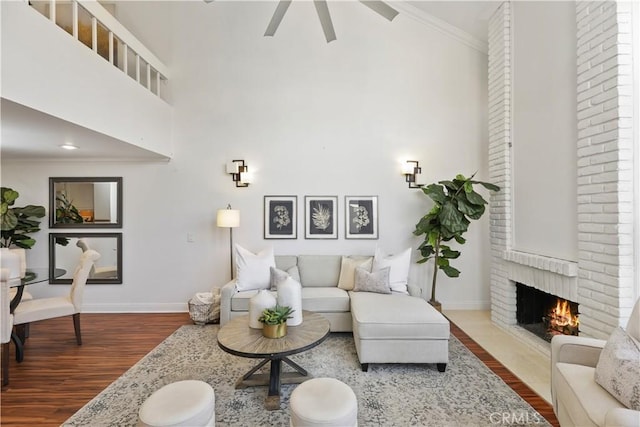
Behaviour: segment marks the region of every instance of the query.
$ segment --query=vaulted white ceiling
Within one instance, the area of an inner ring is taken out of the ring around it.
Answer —
[[[156,154],[76,125],[2,99],[0,123],[2,132],[0,148],[2,157],[6,159],[94,159],[165,160]],[[476,39],[486,44],[488,19],[501,2],[497,1],[429,1],[420,0],[414,1],[394,2],[399,6],[403,3],[431,17],[456,27]],[[68,151],[60,149],[59,146],[68,142],[83,145],[81,150]],[[395,3],[390,1],[390,6]]]

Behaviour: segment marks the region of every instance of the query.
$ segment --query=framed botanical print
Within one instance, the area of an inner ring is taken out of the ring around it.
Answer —
[[[264,239],[297,239],[297,196],[264,196]]]
[[[377,196],[345,196],[345,239],[378,239],[378,200]]]
[[[337,196],[305,196],[305,239],[338,239],[337,213],[338,209],[337,204],[338,200]]]

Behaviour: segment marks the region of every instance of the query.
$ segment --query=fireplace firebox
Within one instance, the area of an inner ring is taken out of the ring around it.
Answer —
[[[547,293],[521,283],[516,283],[516,318],[517,324],[549,342],[553,336],[561,334],[568,335],[579,335],[579,319],[578,304]]]

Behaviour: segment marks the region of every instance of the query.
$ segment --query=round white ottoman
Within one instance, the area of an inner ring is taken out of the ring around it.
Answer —
[[[188,426],[192,427],[215,426],[215,397],[213,388],[205,382],[196,380],[185,380],[169,384],[155,391],[142,405],[139,410],[139,426],[160,427]]]
[[[355,393],[349,386],[334,378],[315,378],[304,382],[296,387],[293,391],[290,398],[290,425],[294,427],[328,426],[347,427],[357,426],[357,401]]]

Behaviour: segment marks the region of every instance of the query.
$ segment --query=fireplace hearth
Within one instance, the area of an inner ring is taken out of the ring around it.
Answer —
[[[518,325],[547,341],[551,341],[552,336],[561,334],[568,335],[579,335],[579,319],[578,304],[550,294],[520,283],[516,283],[516,318]]]

